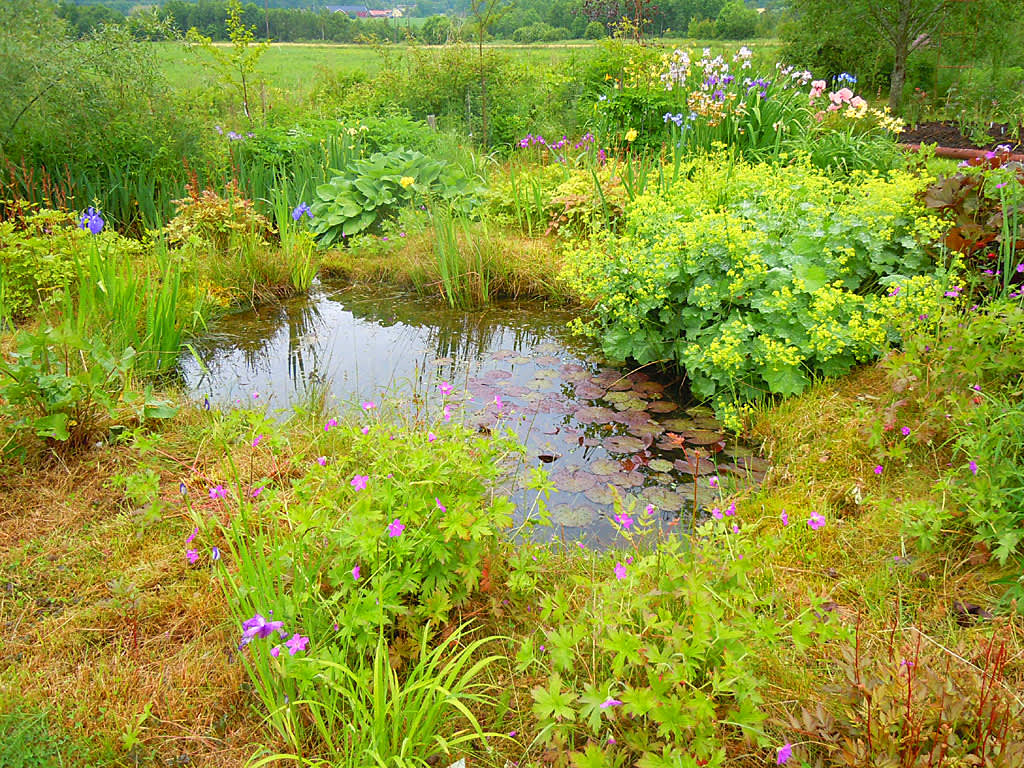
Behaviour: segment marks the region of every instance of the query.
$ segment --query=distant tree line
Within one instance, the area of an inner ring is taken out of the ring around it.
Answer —
[[[266,4],[249,3],[243,6],[243,23],[255,27],[259,36],[282,42],[324,41],[346,43],[374,37],[396,40],[413,37],[423,43],[436,44],[476,37],[468,16],[469,0],[421,0],[399,20],[351,18],[344,13],[331,12],[322,1],[310,7],[309,0],[274,0]],[[634,18],[635,0],[518,0],[487,29],[489,37],[524,43],[602,37],[612,32],[623,17]],[[193,28],[214,40],[228,40],[225,0],[167,0],[160,5],[144,9],[130,8],[125,0],[101,0],[92,3],[61,0],[57,11],[82,38],[105,23],[124,23],[139,39],[156,37],[157,22],[169,19],[182,31]],[[777,13],[769,9],[762,14],[742,0],[662,0],[656,4],[642,1],[644,34],[736,39],[769,35],[773,31]],[[368,7],[388,7],[377,2]]]

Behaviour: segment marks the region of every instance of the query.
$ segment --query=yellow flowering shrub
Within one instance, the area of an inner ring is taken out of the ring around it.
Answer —
[[[856,364],[876,357],[898,338],[896,329],[911,319],[934,312],[942,298],[947,276],[924,248],[940,233],[939,221],[922,206],[917,194],[928,181],[899,170],[887,175],[859,171],[840,179],[829,177],[802,160],[786,166],[729,161],[723,156],[710,156],[666,194],[640,196],[627,210],[622,235],[608,235],[577,246],[568,255],[567,277],[578,293],[594,305],[586,330],[600,338],[607,356],[641,362],[669,361],[685,368],[695,394],[713,400],[720,414],[740,419],[743,404],[769,394],[792,394],[802,391],[814,375],[840,376]]]

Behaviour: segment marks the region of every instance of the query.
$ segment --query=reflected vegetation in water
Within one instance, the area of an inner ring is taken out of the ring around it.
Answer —
[[[769,467],[747,448],[727,438],[708,410],[687,405],[681,392],[642,371],[622,371],[604,365],[594,349],[568,333],[569,312],[531,303],[498,303],[480,312],[464,313],[407,295],[325,287],[312,295],[224,318],[214,331],[194,346],[201,361],[186,357],[181,368],[190,392],[224,405],[245,402],[256,393],[272,408],[283,408],[316,387],[343,401],[380,398],[384,393],[438,397],[435,385],[444,380],[454,385],[448,401],[459,406],[466,422],[484,431],[503,424],[513,429],[527,447],[529,465],[545,465],[558,489],[547,502],[556,526],[545,535],[604,544],[616,536],[611,520],[615,496],[634,501],[639,512],[651,504],[666,528],[678,527],[695,509],[712,510],[724,492],[740,483],[759,482]],[[513,487],[512,498],[522,510],[532,507],[532,495]]]

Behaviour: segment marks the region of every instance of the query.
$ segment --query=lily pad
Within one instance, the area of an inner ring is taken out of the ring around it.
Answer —
[[[618,412],[613,418],[614,421],[629,426],[646,424],[650,421],[649,416],[645,411],[636,409]]]
[[[672,401],[664,400],[656,400],[651,402],[647,406],[647,410],[652,413],[660,413],[658,414],[670,413],[678,409],[678,405]]]
[[[641,500],[646,504],[648,503],[653,505],[659,510],[671,512],[678,512],[683,509],[687,502],[687,498],[682,494],[671,489],[659,486],[652,486],[654,487],[645,488],[640,495]]]
[[[577,399],[582,400],[595,400],[603,397],[605,393],[604,389],[587,381],[574,385],[574,392]]]
[[[591,525],[597,517],[597,511],[589,505],[579,505],[561,504],[554,507],[551,511],[552,524],[569,527],[583,527]]]
[[[551,480],[559,490],[571,493],[583,492],[594,487],[598,482],[596,477],[591,473],[585,470],[577,468],[567,468],[551,475]]]
[[[632,393],[625,391],[619,392],[610,392],[603,397],[608,403],[617,403],[632,399],[633,399]]]
[[[649,423],[645,424],[628,425],[628,433],[642,439],[652,439],[659,436],[664,431],[661,426],[654,423]]]
[[[562,360],[552,355],[542,355],[535,358],[533,362],[538,365],[545,366],[561,365]]]
[[[658,484],[667,486],[673,483],[674,479],[672,475],[661,472],[656,472],[648,476],[648,477]]]
[[[508,371],[500,369],[493,369],[481,373],[478,377],[478,380],[488,383],[510,378],[512,377],[512,373]]]
[[[589,465],[592,472],[598,475],[611,475],[622,472],[623,468],[619,461],[612,459],[602,458],[594,461]]]
[[[505,360],[517,354],[514,350],[501,349],[496,351],[490,355],[491,359],[498,360]]]
[[[514,365],[523,365],[527,364],[531,362],[531,358],[521,355],[514,355],[506,359],[508,362]]]
[[[724,433],[708,430],[692,429],[683,431],[682,433],[687,443],[700,446],[709,445],[716,443],[724,439]]]
[[[712,409],[706,406],[694,406],[686,410],[687,414],[694,417],[714,417],[714,413]]]
[[[679,471],[691,475],[704,475],[713,474],[717,471],[716,466],[713,462],[701,457],[694,457],[691,455],[684,459],[680,459],[673,462],[673,466]]]
[[[519,385],[508,385],[500,389],[501,394],[510,397],[524,397],[529,391],[526,387]]]
[[[638,472],[628,472],[620,471],[619,473],[607,476],[607,481],[619,487],[626,488],[630,488],[642,486],[644,481],[644,475]]]
[[[754,456],[754,451],[752,448],[743,445],[736,442],[732,442],[726,446],[724,453],[729,456],[735,458],[746,458]]]
[[[614,380],[608,385],[608,389],[612,391],[627,391],[632,389],[635,384],[627,378],[619,378]]]
[[[645,442],[637,438],[626,435],[610,437],[604,440],[602,444],[609,452],[622,454],[631,453],[635,453],[641,450],[645,447]]]
[[[606,484],[596,485],[583,493],[588,499],[596,504],[610,505],[613,504],[616,496],[616,492]]]
[[[649,397],[659,395],[664,392],[665,387],[661,383],[653,381],[643,381],[636,383],[633,389],[639,395]]]
[[[642,411],[646,406],[646,402],[641,399],[632,397],[622,401],[614,403],[614,408],[619,411],[638,410]]]
[[[585,424],[602,423],[607,423],[613,420],[614,412],[606,407],[598,406],[586,406],[574,412],[574,418],[578,421]]]
[[[553,354],[561,351],[561,348],[556,344],[552,342],[543,342],[536,345],[533,349],[534,352],[541,354]]]
[[[668,431],[677,432],[681,432],[695,428],[692,420],[683,418],[675,418],[673,419],[661,420],[659,423]]]
[[[663,459],[652,459],[648,464],[648,466],[652,471],[665,473],[670,472],[673,468],[673,463]]]

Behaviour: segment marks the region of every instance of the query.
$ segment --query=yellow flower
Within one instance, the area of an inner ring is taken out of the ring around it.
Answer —
[[[407,188],[415,183],[415,179],[409,176],[405,176],[400,179],[400,184],[403,188]]]
[[[631,128],[625,135],[625,140],[628,142],[632,142],[637,138],[638,134],[636,130]]]

